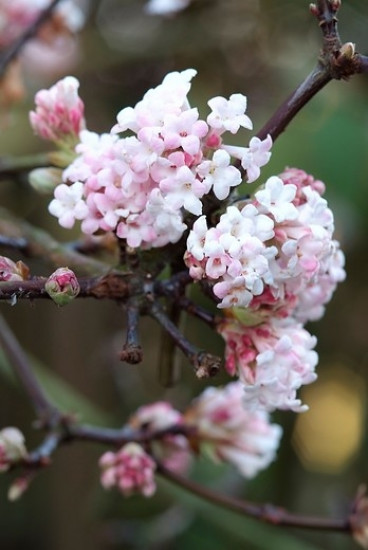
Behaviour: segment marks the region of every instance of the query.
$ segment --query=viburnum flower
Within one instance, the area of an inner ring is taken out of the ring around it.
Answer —
[[[228,101],[226,98],[219,96],[213,98],[208,101],[208,104],[212,111],[207,118],[208,125],[215,130],[220,135],[226,131],[230,131],[232,134],[236,134],[241,126],[247,129],[252,129],[253,125],[251,120],[245,113],[247,106],[247,98],[242,94],[232,94]]]
[[[156,489],[156,485],[154,477],[154,472],[156,468],[156,464],[140,445],[132,442],[123,446],[120,450],[115,453],[110,451],[101,456],[99,463],[102,470],[101,477],[101,483],[106,490],[116,486],[124,496],[130,496],[133,494],[141,494],[146,497],[152,496]]]
[[[225,358],[227,371],[232,375],[237,374],[244,385],[244,402],[247,409],[252,411],[261,410],[272,411],[276,409],[289,409],[295,412],[302,412],[308,409],[296,396],[296,392],[302,385],[312,383],[317,377],[315,370],[318,360],[318,356],[314,349],[316,342],[316,338],[312,336],[298,323],[293,318],[283,319],[271,318],[268,322],[253,326],[247,326],[234,318],[226,318],[218,325],[218,330],[226,342]]]
[[[79,83],[77,79],[71,76],[68,76],[58,82],[48,90],[41,90],[35,95],[36,110],[30,112],[30,119],[31,125],[36,134],[44,139],[53,141],[57,143],[73,146],[78,142],[80,131],[85,128],[84,111],[84,105],[78,94]]]
[[[195,400],[185,414],[186,423],[195,427],[197,431],[196,435],[201,449],[215,461],[233,464],[243,476],[249,478],[253,477],[261,470],[265,468],[274,460],[282,432],[281,427],[275,424],[270,424],[268,414],[263,411],[251,412],[244,409],[244,388],[242,382],[233,382],[222,388],[209,387]]]
[[[168,429],[171,427],[181,426],[184,422],[183,415],[172,407],[168,402],[161,401],[140,407],[130,418],[128,425],[134,429],[145,430],[149,432],[157,432]],[[181,473],[187,470],[191,461],[191,454],[187,438],[183,435],[179,434],[168,434],[151,442],[154,454],[166,468]]]
[[[270,160],[271,154],[270,150],[272,146],[272,139],[269,134],[264,140],[261,140],[256,136],[251,139],[248,148],[246,147],[230,146],[226,145],[222,146],[228,151],[231,156],[240,160],[242,166],[247,173],[247,182],[251,183],[257,180],[261,173],[260,168],[267,164]]]
[[[27,454],[24,437],[20,430],[14,427],[8,427],[0,430],[0,472],[8,470],[11,465],[22,460]]]

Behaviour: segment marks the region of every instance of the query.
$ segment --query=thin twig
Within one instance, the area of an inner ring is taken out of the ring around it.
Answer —
[[[130,299],[124,307],[126,311],[127,324],[126,341],[119,356],[120,360],[132,364],[139,364],[143,359],[143,351],[139,341],[138,327],[140,315],[140,310],[139,306],[134,299]]]
[[[189,342],[171,320],[167,316],[157,302],[154,302],[151,307],[150,312],[151,316],[162,326],[167,333],[174,341],[177,347],[181,349],[194,367],[197,378],[205,378],[214,376],[220,369],[222,362],[220,358],[207,353],[201,350]]]
[[[3,317],[0,314],[0,342],[15,372],[30,400],[38,417],[44,425],[51,426],[60,418],[60,413],[52,403],[48,399],[42,388],[38,382],[33,372],[32,367],[25,353]]]
[[[47,20],[51,15],[60,0],[53,0],[49,6],[39,14],[37,18],[23,33],[0,57],[0,78],[3,76],[10,62],[14,60],[29,40],[33,38],[41,27]]]
[[[302,516],[292,514],[283,509],[270,504],[257,504],[227,496],[214,491],[167,469],[162,464],[158,464],[158,473],[170,481],[193,494],[212,503],[242,515],[248,516],[273,525],[303,528],[312,530],[350,533],[351,529],[349,520],[346,518],[339,519]]]

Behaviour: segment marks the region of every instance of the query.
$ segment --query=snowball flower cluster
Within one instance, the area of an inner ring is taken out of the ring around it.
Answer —
[[[255,326],[245,326],[236,319],[227,318],[220,325],[218,329],[226,343],[226,367],[230,375],[237,374],[243,383],[243,402],[248,411],[286,409],[301,413],[309,408],[296,397],[296,392],[302,385],[312,383],[317,377],[315,370],[318,360],[318,355],[313,349],[316,344],[316,338],[312,336],[298,323],[291,319],[283,319],[271,318],[268,322]]]
[[[115,486],[121,491],[124,496],[129,496],[136,493],[149,497],[153,495],[156,489],[154,474],[156,468],[156,464],[140,445],[133,443],[128,443],[115,453],[110,451],[105,453],[100,459],[99,464],[102,470],[101,479],[101,483],[105,489],[109,489]]]
[[[185,415],[186,422],[196,427],[200,446],[206,450],[214,461],[230,463],[234,465],[242,475],[248,478],[254,477],[259,471],[265,468],[274,460],[282,432],[281,427],[275,424],[270,424],[268,414],[264,411],[254,411],[245,410],[243,400],[244,394],[243,383],[234,381],[223,388],[208,387],[199,398],[195,400]]]
[[[145,430],[151,432],[157,432],[168,429],[172,427],[183,425],[183,415],[172,407],[168,402],[161,401],[148,405],[142,406],[131,416],[128,425],[134,429]],[[166,468],[180,473],[184,472],[188,469],[191,459],[190,449],[187,438],[180,434],[168,434],[152,442],[152,448],[155,455]]]
[[[56,187],[54,199],[48,208],[63,227],[71,228],[76,220],[81,220],[81,230],[88,235],[100,231],[113,231],[131,247],[160,247],[179,240],[186,228],[185,217],[188,213],[198,216],[202,215],[203,202],[208,194],[213,193],[219,201],[227,198],[232,188],[238,186],[242,180],[241,172],[232,164],[231,154],[222,137],[225,132],[237,133],[240,128],[252,129],[252,122],[246,114],[247,100],[242,94],[232,94],[229,99],[214,97],[208,103],[211,109],[206,121],[200,118],[198,110],[190,107],[187,96],[196,71],[190,69],[168,74],[160,85],[148,91],[136,106],[123,109],[117,116],[117,123],[108,134],[99,135],[86,130],[79,132],[80,143],[76,146],[77,158],[64,170],[62,183]],[[63,100],[59,95],[57,101],[49,100],[50,109],[38,109],[40,116],[30,115],[36,133],[53,140],[54,118],[61,119],[57,113]],[[248,158],[248,181],[254,181],[254,172],[269,160],[270,152],[265,156],[254,154],[254,137],[249,148],[243,148],[242,155]],[[268,138],[256,146],[269,150],[273,141]],[[64,92],[65,111],[69,114],[70,97]],[[83,111],[73,95],[73,106],[78,105],[77,112],[82,115]],[[51,97],[51,91],[42,91],[42,99]],[[59,82],[55,88],[64,91]],[[117,134],[130,133],[123,138]]]
[[[229,206],[216,226],[208,228],[206,219],[203,215],[194,224],[187,241],[186,263],[193,278],[199,280],[205,278],[214,283],[213,291],[219,300],[219,308],[242,307],[259,314],[258,323],[266,316],[277,314],[282,317],[292,314],[300,321],[315,319],[323,313],[324,304],[328,302],[338,282],[344,279],[344,259],[337,241],[333,239],[333,215],[321,193],[323,189],[319,182],[313,185],[310,177],[298,170],[294,175],[294,181],[298,180],[298,185],[288,182],[293,172],[289,169],[285,183],[281,177],[272,176],[253,197],[236,205]]]

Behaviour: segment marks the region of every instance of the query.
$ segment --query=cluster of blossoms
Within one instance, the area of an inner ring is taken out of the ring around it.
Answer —
[[[247,104],[246,97],[240,94],[233,94],[228,100],[222,97],[212,98],[208,103],[211,111],[206,120],[201,120],[197,109],[190,107],[187,97],[195,71],[190,69],[180,72],[169,73],[160,85],[148,91],[136,106],[123,109],[117,116],[117,123],[108,134],[99,135],[84,129],[83,106],[77,94],[78,82],[69,76],[49,90],[39,93],[36,100],[36,111],[31,114],[31,123],[36,133],[42,137],[61,143],[60,128],[64,136],[64,142],[80,140],[75,149],[77,157],[63,172],[63,182],[55,188],[55,199],[50,204],[49,209],[63,227],[71,228],[77,220],[82,220],[81,229],[86,235],[100,231],[113,231],[131,247],[151,248],[177,242],[187,227],[184,221],[185,212],[198,216],[202,214],[203,200],[211,192],[220,200],[227,198],[231,189],[242,182],[241,171],[231,165],[231,156],[239,158],[248,175],[248,182],[253,181],[259,176],[259,168],[269,161],[272,141],[269,137],[263,141],[253,137],[248,147],[234,149],[223,143],[222,135],[227,131],[236,134],[241,127],[251,129],[253,124],[245,112]],[[117,136],[127,131],[131,134],[125,137]],[[75,120],[74,128],[69,124]]]
[[[316,377],[314,370],[317,363],[317,355],[312,349],[317,341],[303,328],[302,323],[320,318],[339,281],[345,279],[344,258],[337,241],[333,239],[333,215],[322,195],[325,186],[301,170],[288,169],[278,177],[272,176],[249,200],[228,207],[216,226],[209,228],[203,215],[194,224],[187,242],[186,262],[194,279],[207,279],[213,283],[213,291],[219,300],[218,307],[226,309],[227,316],[219,326],[219,331],[226,343],[226,366],[230,374],[237,374],[245,385],[245,403],[252,408],[305,410],[295,395],[301,385],[312,382]]]
[[[251,478],[264,469],[274,460],[282,431],[279,425],[269,423],[268,414],[264,411],[250,412],[243,408],[243,387],[241,382],[234,382],[222,388],[208,387],[192,404],[183,415],[166,402],[158,402],[142,407],[131,417],[128,426],[134,430],[144,431],[151,434],[169,431],[151,442],[151,448],[156,459],[171,471],[181,473],[188,468],[192,454],[200,452],[206,454],[212,461],[227,463],[236,467],[242,476]],[[135,492],[151,497],[155,489],[154,474],[157,466],[141,446],[135,443],[129,443],[116,453],[110,452],[104,454],[99,461],[102,469],[101,482],[105,488],[117,487],[126,497]],[[189,441],[185,435],[170,433],[170,428],[188,427]]]
[[[124,496],[129,496],[135,493],[139,493],[147,497],[151,496],[155,493],[156,486],[154,478],[155,463],[151,457],[147,454],[141,446],[132,442],[125,445],[116,453],[110,451],[104,454],[100,459],[99,464],[102,469],[101,482],[105,489],[109,489],[115,486],[121,491]]]

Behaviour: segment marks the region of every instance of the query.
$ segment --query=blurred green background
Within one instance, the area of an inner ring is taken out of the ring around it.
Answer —
[[[367,395],[368,339],[368,262],[367,258],[368,144],[367,76],[358,76],[349,82],[333,82],[306,106],[274,146],[272,159],[261,175],[264,179],[288,166],[300,167],[327,183],[326,196],[335,214],[336,233],[346,254],[348,278],[337,291],[323,320],[308,327],[318,337],[319,379],[302,393],[311,410],[300,416],[285,412],[273,416],[284,427],[284,435],[276,463],[251,482],[245,482],[231,469],[199,461],[192,477],[230,494],[284,506],[295,512],[336,516],[346,514],[358,485],[368,479]],[[142,0],[91,0],[87,25],[79,37],[78,59],[70,70],[81,82],[80,92],[85,101],[88,129],[108,132],[122,106],[134,105],[148,88],[157,84],[168,71],[195,67],[198,71],[189,99],[205,115],[209,97],[240,92],[248,95],[248,112],[257,131],[313,67],[320,47],[319,27],[308,12],[308,0],[196,0],[188,11],[168,20],[145,15]],[[201,501],[162,481],[154,499],[124,498],[115,492],[107,493],[100,487],[97,460],[105,448],[87,442],[63,447],[55,457],[52,467],[40,473],[20,501],[10,505],[6,499],[9,476],[0,477],[0,547],[9,550],[33,547],[43,550],[221,550],[232,548],[255,550],[348,550],[356,545],[345,536],[273,528],[229,513]],[[83,421],[118,427],[139,404],[165,398],[182,408],[206,386],[194,378],[185,361],[178,357],[182,367],[179,385],[169,390],[159,386],[157,372],[161,334],[149,319],[141,323],[146,360],[139,367],[120,364],[116,356],[124,340],[124,315],[114,304],[80,300],[63,310],[43,301],[0,306],[25,349],[37,360],[37,374],[64,409],[78,414]],[[21,155],[46,150],[47,145],[34,137],[28,123],[28,110],[32,108],[34,92],[55,82],[62,74],[43,74],[36,65],[26,67],[27,96],[23,103],[1,112],[0,156]],[[1,204],[65,241],[78,236],[60,228],[47,213],[48,200],[31,191],[24,177],[0,182]],[[34,414],[9,373],[5,360],[0,357],[0,426],[16,425],[27,434],[30,444],[37,445],[41,436],[30,427]],[[345,0],[340,15],[340,29],[343,41],[354,41],[359,52],[368,53],[368,5],[366,0]],[[192,318],[186,327],[187,336],[202,347],[222,354],[222,341]],[[42,262],[32,262],[32,274],[49,274]],[[223,374],[214,384],[227,380]]]

